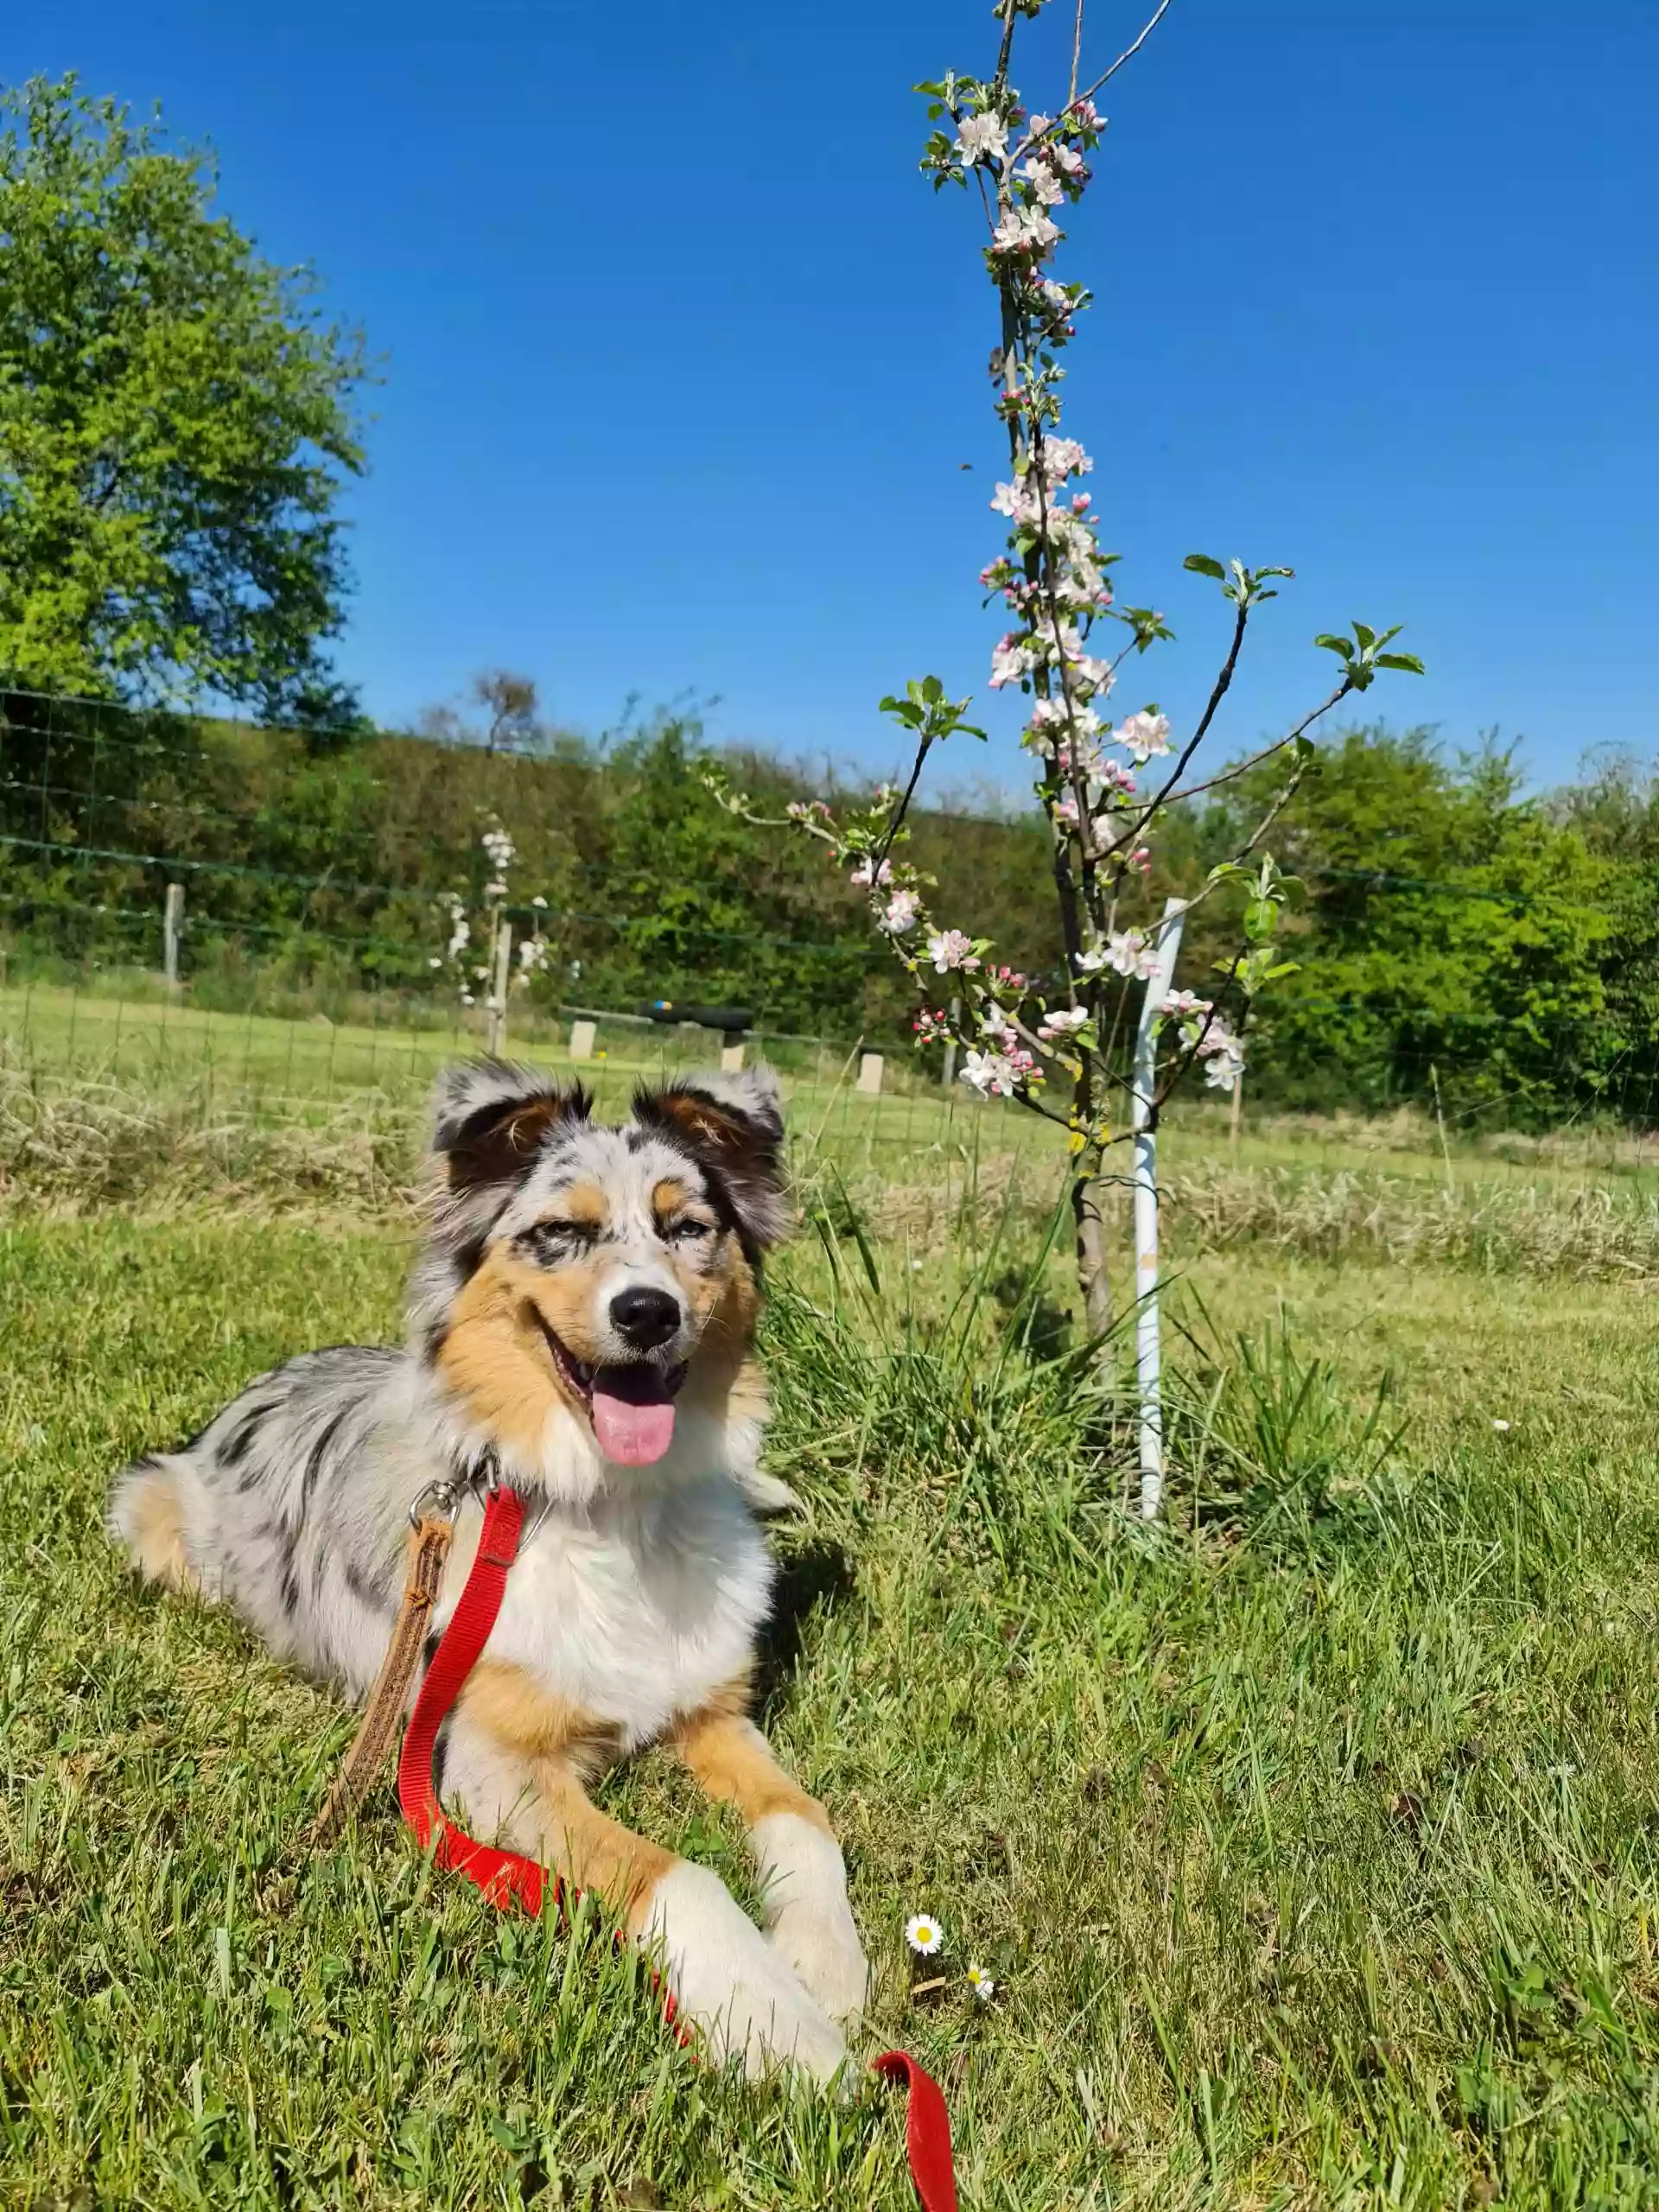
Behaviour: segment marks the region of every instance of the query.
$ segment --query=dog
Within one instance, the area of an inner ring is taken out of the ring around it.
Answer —
[[[436,1481],[465,1489],[426,1657],[453,1610],[478,1545],[482,1471],[494,1469],[525,1498],[525,1536],[495,1627],[439,1738],[437,1781],[470,1831],[541,1860],[568,1883],[603,1894],[718,2061],[737,2056],[752,2075],[785,2062],[829,2081],[868,1997],[868,1969],[849,1904],[843,1857],[823,1808],[788,1777],[748,1715],[758,1636],[767,1617],[774,1569],[755,1514],[771,1484],[758,1465],[767,1398],[753,1351],[763,1258],[786,1229],[780,1091],[766,1070],[641,1087],[620,1127],[598,1122],[584,1090],[490,1059],[446,1069],[433,1096],[431,1230],[412,1274],[406,1349],[340,1347],[306,1353],[258,1378],[187,1445],[125,1469],[111,1493],[109,1524],[144,1578],[231,1606],[281,1656],[360,1700],[377,1675],[400,1602],[410,1505]],[[613,1821],[590,1801],[587,1785],[609,1763],[661,1739],[711,1798],[732,1804],[746,1825],[762,1883],[764,1935],[715,1875]]]

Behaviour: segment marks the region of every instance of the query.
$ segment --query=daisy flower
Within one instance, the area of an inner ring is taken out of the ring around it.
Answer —
[[[1494,1430],[1499,1433],[1506,1433],[1510,1430],[1511,1424],[1507,1419],[1494,1417],[1491,1424]]]
[[[976,1999],[986,2003],[994,1996],[997,1984],[982,1967],[971,1963],[967,1969],[967,1979]]]
[[[907,1921],[905,1929],[905,1939],[911,1950],[921,1955],[930,1956],[938,1952],[943,1942],[943,1931],[938,1921],[925,1913],[914,1916]]]

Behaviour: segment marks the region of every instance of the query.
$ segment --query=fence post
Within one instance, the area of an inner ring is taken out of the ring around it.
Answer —
[[[498,926],[494,944],[489,998],[487,1001],[486,1049],[491,1055],[500,1056],[505,1051],[506,1040],[506,1009],[513,942],[512,924],[505,919]]]
[[[1136,1031],[1132,1097],[1134,1221],[1136,1262],[1136,1357],[1139,1408],[1140,1514],[1146,1522],[1160,1518],[1163,1505],[1164,1470],[1158,1293],[1159,1281],[1158,1203],[1155,1169],[1155,1020],[1171,988],[1187,902],[1170,899],[1155,938],[1155,969],[1147,981]]]
[[[180,982],[179,953],[184,908],[184,885],[181,882],[170,882],[166,886],[163,914],[163,971],[165,982],[170,988],[176,988]]]

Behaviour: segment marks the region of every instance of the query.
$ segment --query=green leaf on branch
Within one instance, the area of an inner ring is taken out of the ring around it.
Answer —
[[[1376,667],[1422,675],[1426,672],[1424,663],[1415,655],[1402,653],[1378,653],[1376,663]]]
[[[1226,571],[1220,562],[1209,556],[1194,553],[1186,556],[1183,564],[1186,570],[1205,575],[1222,582],[1226,580]]]

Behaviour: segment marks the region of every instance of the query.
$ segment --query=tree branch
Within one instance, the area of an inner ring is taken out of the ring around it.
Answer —
[[[1068,100],[1067,106],[1042,131],[1027,135],[1007,160],[1009,168],[1035,144],[1064,124],[1065,115],[1082,100],[1090,99],[1139,52],[1167,11],[1173,0],[1162,0],[1134,41],[1080,96],[1075,95]]]

